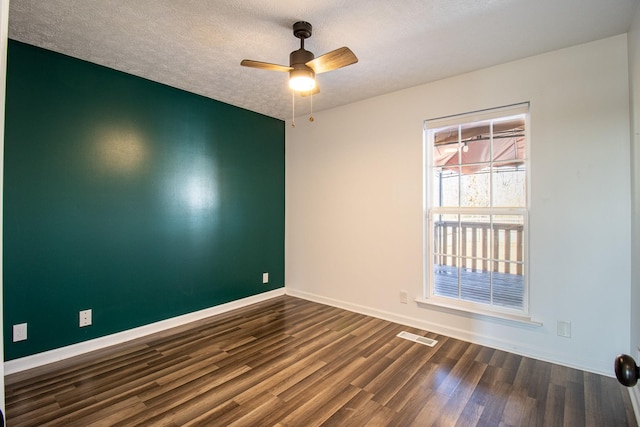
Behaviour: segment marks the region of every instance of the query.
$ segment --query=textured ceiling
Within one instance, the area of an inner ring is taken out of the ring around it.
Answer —
[[[313,35],[304,45],[317,56],[342,46],[349,46],[360,59],[357,64],[317,76],[322,92],[313,97],[314,112],[497,64],[627,32],[639,0],[319,0],[311,1],[289,0],[11,0],[9,26],[10,38],[99,64],[281,119],[291,118],[291,93],[287,87],[287,74],[240,67],[242,58],[288,65],[289,53],[299,47],[299,40],[293,36],[291,26],[295,21],[306,20],[313,24]],[[309,98],[296,102],[296,112],[309,113]]]

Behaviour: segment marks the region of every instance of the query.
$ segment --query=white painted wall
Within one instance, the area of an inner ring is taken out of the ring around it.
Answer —
[[[639,364],[640,348],[640,117],[640,60],[640,4],[636,10],[632,26],[628,34],[629,58],[630,93],[632,117],[631,126],[631,165],[632,173],[631,177],[632,205],[632,241],[631,254],[632,258],[631,287],[631,341],[632,355]]]
[[[629,96],[626,34],[616,37],[517,61],[317,113],[314,124],[299,116],[295,129],[287,125],[286,146],[286,293],[374,315],[475,342],[612,376],[613,357],[630,348],[630,306],[626,301],[630,293],[630,227]],[[543,322],[542,328],[399,302],[399,290],[407,290],[413,298],[423,295],[422,123],[425,119],[521,102],[531,101],[531,173],[530,256],[531,309],[533,320]],[[572,339],[557,337],[556,321],[572,322]],[[357,79],[357,65],[348,70]],[[326,92],[319,96],[340,96]],[[296,106],[303,111],[304,101]]]

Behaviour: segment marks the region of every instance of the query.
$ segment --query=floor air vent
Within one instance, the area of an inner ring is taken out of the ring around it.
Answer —
[[[396,336],[402,338],[432,347],[436,345],[438,341],[411,333],[404,331],[402,331]]]

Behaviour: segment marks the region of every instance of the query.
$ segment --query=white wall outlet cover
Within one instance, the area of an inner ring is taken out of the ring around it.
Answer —
[[[262,283],[264,284],[268,283],[269,279],[269,274],[268,272],[264,272],[262,276]]]
[[[13,342],[17,342],[26,340],[27,338],[27,323],[21,323],[23,324],[19,324],[13,325]]]
[[[407,304],[408,302],[408,292],[406,291],[401,291],[400,294],[400,302],[404,304]]]
[[[81,327],[88,326],[92,324],[92,311],[93,310],[89,309],[87,310],[83,310],[79,312],[79,326]]]
[[[571,338],[571,322],[567,321],[559,321],[561,320],[557,321],[557,335],[563,337],[567,338]]]

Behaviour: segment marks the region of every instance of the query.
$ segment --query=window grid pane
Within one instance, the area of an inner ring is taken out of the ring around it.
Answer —
[[[433,249],[431,287],[434,295],[495,307],[521,310],[525,310],[525,214],[508,214],[509,209],[527,207],[526,182],[527,172],[524,161],[526,157],[525,116],[521,116],[457,125],[434,131],[432,167],[434,181],[432,185],[434,195],[432,209],[444,208],[448,215],[435,215],[431,228]],[[438,163],[447,149],[447,164]],[[465,209],[472,209],[476,214],[465,214]],[[439,161],[435,156],[436,150],[442,156]],[[458,207],[461,215],[451,214]]]

